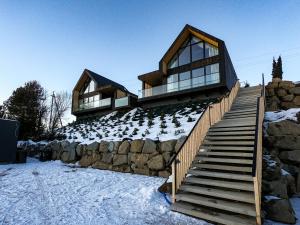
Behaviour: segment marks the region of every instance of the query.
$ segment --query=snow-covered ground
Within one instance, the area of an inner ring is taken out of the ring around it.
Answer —
[[[0,224],[25,225],[32,225],[39,224],[44,225],[51,224],[55,225],[64,224],[69,224],[84,225],[88,224],[119,225],[141,225],[148,224],[163,225],[174,224],[183,225],[187,224],[200,225],[208,224],[208,223],[177,213],[171,212],[169,206],[161,194],[156,190],[165,180],[162,178],[105,171],[88,168],[73,168],[66,165],[59,161],[40,162],[30,159],[28,163],[24,164],[0,165]]]
[[[297,121],[296,113],[300,112],[300,108],[291,108],[293,109],[284,110],[273,112],[267,112],[266,111],[264,120],[267,122],[278,122],[284,120],[292,120]]]

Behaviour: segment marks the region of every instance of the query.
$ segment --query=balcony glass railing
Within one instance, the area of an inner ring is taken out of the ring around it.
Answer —
[[[179,91],[198,87],[203,86],[214,84],[220,82],[220,78],[219,73],[213,73],[215,74],[210,74],[205,76],[197,77],[190,79],[185,80],[172,83],[164,84],[166,85],[157,86],[139,91],[139,98],[149,97]]]
[[[122,98],[116,99],[115,100],[115,108],[117,108],[127,106],[129,105],[129,97],[127,96]]]
[[[94,108],[102,107],[106,106],[110,106],[111,104],[111,98],[105,98],[107,99],[103,99],[91,102],[80,104],[79,107],[78,111],[83,110]]]

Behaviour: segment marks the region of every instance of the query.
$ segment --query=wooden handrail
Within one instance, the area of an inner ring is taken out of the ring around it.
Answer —
[[[172,175],[173,179],[172,184],[172,198],[173,204],[176,200],[175,195],[180,186],[184,179],[199,149],[202,144],[205,137],[210,127],[214,124],[220,121],[225,113],[229,111],[234,100],[237,94],[240,87],[239,81],[238,80],[235,85],[231,90],[229,96],[223,97],[220,102],[209,105],[202,114],[186,139],[175,156],[172,160]]]

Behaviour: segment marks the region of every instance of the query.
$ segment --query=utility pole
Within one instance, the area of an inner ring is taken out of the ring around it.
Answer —
[[[53,104],[54,96],[55,96],[53,91],[53,94],[51,96],[52,100],[51,98],[51,108],[50,113],[49,128],[49,132],[50,130],[52,134],[52,127],[53,129],[52,122],[52,118],[53,108]]]

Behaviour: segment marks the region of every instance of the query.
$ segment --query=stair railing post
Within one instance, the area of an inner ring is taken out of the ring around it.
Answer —
[[[175,203],[176,199],[175,197],[176,189],[176,163],[175,165],[176,161],[176,159],[172,164],[172,178],[173,176],[172,185],[172,203]]]

